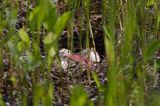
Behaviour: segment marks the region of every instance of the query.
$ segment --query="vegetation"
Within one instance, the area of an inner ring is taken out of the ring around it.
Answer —
[[[27,106],[31,105],[36,106],[41,105],[45,106],[58,105],[65,105],[63,104],[74,106],[92,105],[121,106],[160,106],[160,21],[160,0],[58,0],[60,1],[52,0],[0,0],[0,71],[0,105],[3,106],[7,105],[20,106],[22,105]],[[92,47],[98,51],[101,56],[101,61],[95,64],[99,65],[92,70],[88,67],[84,69],[82,64],[70,67],[65,70],[60,66],[61,61],[58,52],[61,48],[67,48],[76,53],[81,51],[86,48],[90,48]]]

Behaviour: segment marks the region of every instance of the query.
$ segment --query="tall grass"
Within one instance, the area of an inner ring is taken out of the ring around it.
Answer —
[[[145,67],[148,62],[148,57],[152,57],[158,48],[159,43],[160,43],[158,39],[153,39],[147,40],[148,37],[152,35],[146,33],[148,32],[147,27],[148,20],[146,16],[147,12],[146,11],[151,9],[146,10],[147,6],[147,4],[151,1],[128,1],[114,0],[106,1],[104,0],[103,3],[104,23],[105,37],[105,41],[106,53],[108,57],[106,57],[109,62],[110,67],[108,71],[108,75],[109,81],[106,87],[105,101],[105,105],[109,106],[116,105],[123,105],[121,106],[130,105],[136,105],[140,106],[147,105],[148,101],[145,96],[147,95],[145,83],[147,71],[148,71]],[[153,7],[156,11],[159,8],[155,8],[158,3],[156,5],[156,2],[152,2],[149,6],[155,6]],[[136,48],[141,50],[137,52],[134,46],[134,41],[139,46]],[[142,52],[141,59],[137,59],[139,58],[134,56],[137,55],[141,52]],[[158,35],[154,33],[155,30],[150,29],[148,30],[155,34],[155,35],[152,36],[156,36]],[[121,43],[118,49],[117,46],[119,41]],[[117,25],[120,31],[116,33],[117,27]],[[155,46],[154,50],[150,48],[151,44],[153,48]],[[149,55],[147,56],[145,55],[149,53]],[[149,101],[152,102],[157,102],[155,101]],[[154,24],[151,25],[154,27]],[[151,18],[155,18],[157,17],[153,17]],[[157,106],[160,104],[156,104]],[[151,53],[148,52],[153,52]]]
[[[0,70],[3,70],[4,66],[4,60],[8,61],[8,72],[0,72],[0,77],[7,73],[5,80],[11,81],[14,87],[10,89],[6,88],[10,96],[6,98],[12,99],[16,97],[19,104],[25,106],[31,104],[35,106],[41,104],[45,106],[51,106],[54,99],[54,86],[50,75],[53,63],[59,49],[59,40],[64,29],[66,28],[68,33],[68,48],[72,50],[73,48],[73,38],[74,20],[77,10],[84,11],[80,19],[80,27],[83,27],[84,16],[86,23],[86,48],[90,48],[90,35],[94,48],[95,44],[93,37],[92,27],[90,19],[92,3],[92,0],[77,0],[65,1],[68,7],[67,11],[59,14],[57,8],[58,4],[53,3],[51,0],[40,0],[36,1],[36,5],[32,11],[27,7],[27,23],[21,28],[16,30],[15,28],[17,20],[18,10],[18,2],[14,0],[3,0],[0,5],[0,23],[1,21],[0,30]],[[159,28],[160,20],[160,7],[159,9],[160,2],[157,0],[142,0],[138,1],[126,0],[102,0],[101,3],[102,8],[101,12],[103,24],[104,38],[106,58],[105,58],[108,65],[107,74],[108,81],[105,85],[101,85],[96,73],[91,73],[87,69],[89,81],[93,77],[99,92],[104,95],[100,95],[98,105],[115,106],[152,106],[150,105],[159,106],[160,92],[155,89],[150,94],[148,93],[147,78],[151,72],[148,69],[148,64],[152,63],[151,67],[155,73],[159,73],[160,62],[155,56],[156,51],[160,48],[160,26]],[[88,95],[82,86],[78,86],[71,91],[73,91],[70,102],[70,106],[80,105],[78,106],[89,105],[93,105],[93,102],[89,99]],[[47,31],[43,35],[45,57],[41,56],[40,50],[39,46],[43,30],[43,26]],[[2,97],[0,94],[0,105],[5,105]],[[9,85],[7,82],[0,82],[0,86],[4,84]],[[8,33],[4,34],[4,29],[6,29]],[[30,96],[32,101],[27,101]],[[16,92],[11,92],[13,88]],[[27,32],[30,31],[31,35]],[[31,2],[27,3],[31,5]],[[159,89],[159,85],[157,89]],[[81,32],[80,37],[81,39]]]

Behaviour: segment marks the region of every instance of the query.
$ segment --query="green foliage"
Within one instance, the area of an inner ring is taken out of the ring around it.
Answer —
[[[101,91],[101,84],[99,80],[96,72],[93,72],[92,75],[95,82],[98,88],[99,92]]]
[[[43,24],[46,24],[47,29],[50,31],[54,30],[53,29],[53,27],[57,19],[57,13],[55,4],[50,0],[39,0],[38,2],[38,6],[36,7],[35,8],[32,13],[31,13],[29,17],[30,23],[30,27],[33,31],[36,27],[39,28],[41,28],[39,27]]]
[[[54,29],[54,34],[55,34],[53,38],[54,40],[58,40],[58,39],[60,36],[63,30],[66,26],[72,15],[72,13],[71,12],[67,12],[62,15],[62,16],[58,18],[55,24]]]
[[[47,85],[47,84],[40,83],[42,84],[39,84],[35,85],[34,93],[33,106],[37,106],[41,104],[44,106],[52,106],[53,94],[53,85],[51,84]]]
[[[1,106],[5,106],[5,104],[2,98],[2,95],[0,93],[0,104]]]
[[[24,30],[25,29],[20,29],[19,32],[19,37],[20,37],[22,41],[21,44],[24,42],[24,43],[27,48],[24,49],[29,49],[30,43],[30,39],[28,35]]]
[[[160,40],[153,40],[155,41],[150,41],[148,45],[144,48],[144,58],[146,62],[148,61],[146,60],[153,59],[154,54],[156,50],[160,48]]]
[[[107,76],[109,81],[106,87],[105,100],[105,105],[110,106],[120,105],[124,106],[129,105],[141,105],[141,106],[145,105],[145,86],[145,82],[147,70],[144,67],[148,61],[148,60],[152,60],[155,53],[160,47],[159,46],[159,40],[156,40],[150,41],[146,43],[146,38],[150,37],[146,35],[145,34],[146,29],[145,31],[146,26],[145,23],[144,10],[145,2],[138,2],[128,1],[122,5],[116,5],[116,3],[121,2],[123,1],[120,1],[116,0],[108,1],[108,7],[105,4],[105,0],[104,0],[103,9],[104,7],[103,13],[108,13],[106,14],[108,15],[104,14],[104,27],[105,35],[104,39],[105,43],[106,55],[109,57],[106,57],[109,62],[110,68],[109,68]],[[139,34],[139,39],[141,43],[138,44],[139,46],[142,50],[143,56],[142,60],[144,60],[138,62],[136,67],[130,68],[136,59],[133,54],[134,48],[133,43],[134,45],[134,37],[135,39]],[[120,53],[115,49],[117,44],[116,39],[115,39],[117,35],[121,36],[121,39],[118,41],[122,43],[119,49],[122,51]],[[123,29],[118,29],[122,31],[118,34],[114,31],[116,30],[117,23],[119,26],[119,24],[118,20],[119,20],[122,25]],[[137,80],[134,80],[132,73],[136,73],[138,78]],[[149,2],[148,0],[147,5],[155,5],[153,0]],[[130,71],[129,77],[125,77],[129,74],[125,75],[127,71]],[[117,15],[119,17],[123,17],[122,19],[116,19]],[[141,18],[140,18],[136,15],[140,13],[141,14]],[[121,12],[117,12],[120,7]],[[118,52],[118,56],[114,54]],[[140,8],[142,11],[138,12]],[[127,9],[123,9],[124,6]],[[141,24],[137,23],[140,22]],[[127,98],[130,97],[132,98]],[[107,11],[108,8],[108,12]]]
[[[78,86],[73,89],[73,93],[71,97],[71,99],[70,106],[93,106],[93,103],[88,99],[88,95],[87,94],[84,90],[82,86]]]

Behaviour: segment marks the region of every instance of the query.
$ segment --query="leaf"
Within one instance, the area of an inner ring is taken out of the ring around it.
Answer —
[[[49,57],[54,57],[56,55],[56,51],[54,47],[51,47],[49,51]]]
[[[111,36],[107,29],[108,28],[104,28],[106,34],[105,38],[105,42],[106,52],[108,57],[107,57],[111,63],[114,63],[115,61],[115,57],[114,46],[113,42],[111,38]]]
[[[24,42],[20,41],[21,42],[18,42],[17,46],[19,51],[22,52],[25,50],[25,46]]]
[[[50,95],[47,96],[51,96],[49,97],[53,99],[53,95],[54,89],[52,82],[49,86],[48,90],[48,94]]]
[[[160,40],[156,40],[151,42],[147,45],[149,46],[146,46],[145,50],[144,48],[144,56],[145,60],[147,60],[151,58],[154,54],[156,50],[160,48]]]
[[[53,30],[53,26],[54,26],[57,20],[58,14],[57,13],[57,9],[54,3],[53,4],[51,0],[49,0],[48,3],[47,8],[46,6],[45,16],[45,20],[44,20],[46,25],[48,29],[48,31],[52,31]],[[44,1],[46,5],[46,0],[44,0]],[[44,4],[43,3],[43,5],[44,5]],[[43,10],[42,9],[42,11],[43,11]]]
[[[40,84],[40,83],[36,85],[34,90],[34,94],[33,101],[34,99],[33,106],[38,106],[40,102],[40,100],[43,96],[45,90],[44,89],[44,84]]]
[[[30,43],[30,39],[28,35],[24,29],[20,29],[18,33],[19,33],[19,38],[20,36],[21,40],[28,44]]]
[[[32,11],[29,17],[29,21],[34,21],[34,19],[37,15],[40,10],[40,7],[36,7],[33,11],[33,13]]]
[[[28,58],[28,64],[31,65],[33,64],[34,58],[33,54],[29,51],[26,51],[26,54]]]
[[[91,101],[89,101],[88,96],[83,87],[82,86],[77,86],[79,87],[76,87],[73,89],[73,93],[71,97],[71,99],[70,106],[92,106],[93,105]]]
[[[0,93],[0,104],[1,106],[5,106],[5,103],[4,103],[2,95]]]
[[[67,12],[65,13],[57,19],[56,23],[54,27],[54,35],[55,33],[54,39],[57,40],[61,34],[63,30],[66,26],[68,22],[72,15],[72,13],[71,12]]]
[[[93,72],[92,75],[97,86],[99,91],[100,91],[100,89],[101,85],[96,72]]]
[[[49,87],[47,87],[48,92],[46,93],[47,92],[43,92],[48,95],[42,97],[44,98],[42,99],[43,101],[43,105],[46,106],[52,106],[53,104],[52,105],[53,97],[53,93],[54,89],[53,88],[53,84],[51,83],[50,82]]]
[[[57,10],[55,4],[51,2],[53,1],[49,0],[39,0],[37,4],[38,6],[34,8],[34,9],[31,13],[29,17],[30,26],[32,30],[36,27],[41,28],[39,27],[43,24],[45,24],[48,30],[49,31],[53,30],[53,27],[57,19]]]
[[[51,44],[53,41],[53,33],[51,31],[44,39],[44,43],[47,44]]]
[[[152,5],[154,5],[155,1],[153,0],[148,0],[147,5],[148,7]]]

